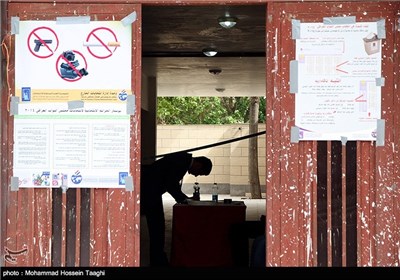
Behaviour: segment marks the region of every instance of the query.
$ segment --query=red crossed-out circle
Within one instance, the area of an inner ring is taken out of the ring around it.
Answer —
[[[69,64],[71,68],[75,70],[75,67],[61,54],[58,58],[56,62],[56,70],[59,76],[64,80],[70,82],[75,82],[81,79],[83,76],[82,77],[77,69],[76,70],[77,75],[78,73],[78,77],[74,79],[64,78],[61,74],[59,68],[61,64],[60,62],[68,63]],[[74,50],[70,50],[73,52],[81,56],[84,62],[83,68],[87,69],[87,63],[86,59],[82,54],[81,52]],[[81,67],[80,65],[79,67]],[[62,61],[63,60],[65,61]]]
[[[27,39],[27,43],[29,51],[35,56],[39,58],[47,58],[53,55],[57,49],[59,45],[59,42],[58,37],[54,30],[48,27],[43,26],[41,27],[35,28],[29,35]],[[41,31],[42,30],[48,30],[55,38],[55,45],[54,43],[55,48],[53,49],[50,47],[54,45],[45,43],[43,38],[43,34],[42,33],[40,37],[37,33],[37,31]],[[46,55],[40,55],[33,51],[32,49],[34,44],[34,40],[39,40],[42,42],[42,46],[40,46],[41,49],[44,48],[50,51],[50,54]]]
[[[108,43],[103,41],[95,32],[100,30],[104,30],[108,32],[113,36],[114,40],[114,41],[118,41],[117,38],[116,34],[109,28],[105,27],[100,27],[95,29],[89,33],[86,39],[86,42],[89,42],[90,37],[94,37],[93,41],[94,41],[98,42],[104,46],[100,47],[106,49],[108,54],[103,55],[99,54],[96,54],[94,49],[92,49],[89,45],[87,48],[90,54],[99,59],[104,59],[112,56],[112,55],[117,48],[118,47],[112,47],[112,51],[109,46],[106,44]]]

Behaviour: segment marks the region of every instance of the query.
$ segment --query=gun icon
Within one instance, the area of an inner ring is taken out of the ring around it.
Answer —
[[[51,44],[52,42],[52,40],[39,40],[35,39],[34,42],[36,45],[34,49],[35,52],[38,52],[41,46],[43,46],[45,44]]]

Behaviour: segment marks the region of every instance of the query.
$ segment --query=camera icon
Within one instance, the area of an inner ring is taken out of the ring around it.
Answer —
[[[75,53],[72,51],[66,51],[62,53],[62,56],[70,63],[64,63],[66,62],[61,63],[60,68],[60,73],[62,77],[63,78],[70,79],[74,79],[78,77],[82,77],[88,75],[87,69],[83,68],[79,69],[76,68],[80,65],[79,64],[78,60],[75,60]]]

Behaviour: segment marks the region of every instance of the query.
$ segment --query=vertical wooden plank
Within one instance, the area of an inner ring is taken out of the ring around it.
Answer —
[[[369,215],[370,217],[369,208],[369,203],[368,205],[369,195],[370,177],[368,176],[369,172],[369,166],[368,162],[362,160],[365,156],[369,156],[369,154],[365,154],[365,150],[363,148],[363,144],[359,141],[357,141],[357,167],[358,165],[357,174],[357,193],[357,240],[360,240],[357,244],[358,251],[357,256],[358,261],[357,262],[357,266],[365,266],[368,261],[366,261],[368,258],[367,250],[370,246],[368,235],[369,233]]]
[[[294,120],[295,112],[294,104],[295,94],[289,93],[289,84],[285,83],[281,85],[279,93],[281,102],[280,143],[281,147],[279,160],[281,176],[281,255],[281,266],[298,266],[299,231],[298,218],[300,214],[298,202],[299,191],[298,186],[299,166],[298,162],[299,158],[299,147],[306,144],[302,142],[298,143],[291,143],[291,128],[295,126]],[[287,36],[280,36],[280,42],[281,46],[291,46],[286,48],[285,55],[278,55],[280,58],[281,79],[288,81],[290,72],[289,66],[291,59],[295,57],[294,50],[294,43],[292,38]],[[291,30],[292,27],[291,18],[283,14],[280,23],[280,27],[281,31]]]
[[[1,108],[0,112],[2,125],[0,126],[1,130],[1,172],[1,219],[1,248],[4,255],[4,266],[18,266],[18,259],[11,255],[12,251],[17,252],[17,248],[16,235],[17,223],[16,223],[18,200],[17,192],[10,192],[10,180],[12,172],[12,168],[9,162],[12,157],[12,128],[10,125],[9,99],[14,85],[14,79],[15,67],[13,58],[15,54],[11,48],[14,44],[14,40],[13,36],[3,34],[9,29],[8,22],[8,16],[1,17],[1,24],[8,29],[2,28],[1,32],[2,36],[2,45],[1,49],[2,53],[2,75],[7,72],[5,79],[2,79],[1,104]],[[7,7],[5,2],[0,2],[2,16],[6,15]],[[3,258],[1,258],[1,263],[3,262]]]
[[[5,251],[5,266],[18,266],[17,260],[10,253],[10,251],[18,251],[21,249],[27,249],[25,248],[18,248],[16,239],[17,229],[17,220],[18,198],[18,192],[11,192],[8,187],[8,201],[7,216],[6,225],[7,223],[6,231],[6,235],[4,245]]]
[[[29,228],[27,221],[27,209],[29,206],[27,200],[27,194],[26,196],[27,191],[26,189],[18,190],[17,201],[17,212],[16,221],[17,225],[16,238],[16,248],[27,248],[29,252],[32,248],[28,246],[26,238],[26,234]],[[27,254],[23,254],[19,259],[19,266],[27,266]],[[20,249],[16,249],[19,251]]]
[[[332,141],[331,144],[332,149],[331,152],[331,161],[332,165],[331,170],[331,210],[331,222],[332,226],[331,230],[332,246],[331,244],[332,254],[332,266],[337,267],[342,265],[342,169],[342,146],[340,141]]]
[[[140,218],[138,222],[137,217],[140,217],[139,208],[137,203],[140,201],[140,193],[130,192],[126,194],[126,205],[127,203],[126,212],[126,239],[126,258],[125,262],[126,266],[132,266],[136,267],[140,266],[140,241],[138,245],[137,243],[140,240]]]
[[[66,265],[67,249],[66,251],[67,241],[67,197],[66,192],[62,191],[61,200],[61,258],[60,263],[61,267],[65,267]]]
[[[357,225],[358,233],[357,237],[358,243],[358,257],[357,266],[373,266],[376,258],[376,252],[374,248],[374,242],[375,228],[374,224],[375,210],[375,172],[372,171],[375,169],[374,149],[373,148],[374,143],[370,142],[370,143],[357,141],[357,164],[358,168],[357,183]],[[362,160],[366,158],[370,158],[369,161]]]
[[[384,146],[380,147],[376,147],[376,205],[376,228],[375,241],[377,262],[376,266],[392,266],[394,263],[394,258],[396,245],[393,238],[395,233],[393,194],[392,189],[394,185],[394,181],[393,177],[394,171],[393,145],[394,141],[392,132],[399,128],[393,122],[394,113],[393,109],[394,95],[394,61],[391,55],[395,52],[394,47],[394,36],[395,25],[398,25],[398,16],[394,17],[394,13],[391,6],[383,4],[381,6],[382,16],[385,20],[385,26],[386,36],[382,41],[382,74],[387,82],[381,89],[381,119],[385,120],[385,125]]]
[[[312,181],[311,188],[310,192],[311,192],[312,201],[311,209],[312,207],[311,216],[312,223],[312,227],[309,237],[308,235],[308,240],[311,240],[313,251],[313,256],[310,265],[317,267],[318,261],[318,204],[317,206],[318,200],[318,160],[317,162],[318,154],[318,142],[313,140],[313,152],[312,159],[314,163],[313,165],[313,169],[311,173],[315,179]]]
[[[17,242],[16,245],[18,249],[15,251],[19,251],[26,248],[27,249],[25,254],[21,254],[18,260],[18,266],[33,266],[34,252],[33,236],[34,232],[33,222],[34,216],[34,189],[18,189],[18,203],[17,214],[16,218],[17,226],[16,238]]]
[[[394,214],[394,222],[395,220],[394,227],[395,230],[394,235],[394,244],[396,245],[395,250],[394,261],[393,266],[399,267],[400,265],[400,188],[399,184],[396,184],[396,188],[394,190],[394,210],[393,208]]]
[[[317,239],[313,237],[318,235],[314,234],[316,219],[313,215],[316,210],[316,177],[315,179],[316,171],[316,141],[309,141],[300,146],[299,155],[299,164],[304,172],[300,172],[299,179],[299,205],[300,213],[298,221],[300,239],[299,246],[299,266],[313,266],[316,262],[316,242],[312,242]]]
[[[79,188],[77,189],[76,190],[76,215],[75,234],[75,240],[74,249],[75,251],[74,262],[73,266],[78,267],[80,263],[80,255],[81,237],[80,239],[81,233],[81,189]]]
[[[266,180],[266,197],[267,195],[266,206],[267,209],[266,214],[266,258],[267,266],[280,266],[281,247],[280,244],[281,229],[280,224],[281,219],[280,202],[280,174],[279,170],[280,144],[280,127],[279,120],[281,116],[279,87],[280,83],[279,75],[280,67],[278,59],[279,45],[278,39],[282,31],[278,28],[280,24],[279,8],[275,9],[276,3],[268,3],[267,16],[267,64],[267,75],[266,80],[267,87],[266,106],[266,129],[269,133],[266,133],[266,151],[268,151],[266,166],[267,167]]]
[[[90,244],[89,261],[89,265],[92,266],[98,265],[98,260],[101,247],[99,246],[100,242],[96,242],[95,237],[96,233],[97,235],[96,229],[98,229],[99,224],[96,218],[95,213],[96,213],[95,209],[95,205],[92,203],[90,203],[90,225],[89,240]],[[94,189],[90,189],[90,202],[93,202],[96,197],[95,196],[95,191]],[[103,201],[98,201],[97,205],[101,203]]]
[[[341,167],[342,173],[342,206],[342,239],[342,266],[345,267],[347,263],[347,246],[346,248],[347,240],[346,236],[347,234],[347,204],[346,185],[347,187],[346,180],[346,175],[347,171],[346,167],[347,167],[346,163],[347,159],[346,149],[346,145],[347,139],[346,142],[342,143],[342,163]]]
[[[27,228],[29,229],[26,222],[26,216],[27,206],[29,207],[26,200],[26,196],[25,194],[27,190],[25,189],[20,189],[22,190],[18,190],[17,199],[17,212],[16,221],[17,225],[16,238],[16,246],[17,248],[21,248],[23,247],[29,249],[27,250],[31,250],[31,248],[28,248],[26,242],[26,236],[25,238]],[[25,253],[24,255],[20,257],[19,261],[19,265],[22,266],[27,266],[27,258]]]
[[[375,235],[377,231],[376,226],[376,184],[376,180],[377,180],[375,171],[376,167],[376,161],[375,157],[376,153],[373,142],[371,142],[367,151],[367,154],[370,159],[368,169],[368,173],[371,179],[368,188],[369,201],[367,201],[368,205],[368,212],[369,220],[368,229],[369,229],[367,241],[370,242],[366,248],[370,250],[367,251],[368,255],[367,259],[368,263],[368,266],[376,266],[377,259],[376,252],[375,244],[376,240],[375,239]]]
[[[28,220],[26,221],[27,223],[26,242],[28,248],[30,248],[30,253],[28,250],[27,257],[27,263],[26,261],[27,266],[33,266],[34,264],[34,251],[35,247],[34,244],[34,240],[36,236],[34,235],[35,231],[34,216],[36,210],[35,203],[36,205],[35,196],[35,191],[37,190],[29,188],[26,193],[26,197],[28,201],[27,206],[28,212],[26,216]],[[23,207],[21,204],[21,208]]]
[[[90,197],[91,193],[91,189],[85,188],[81,190],[81,198],[80,200],[81,204],[80,209],[81,207],[80,224],[80,257],[79,266],[88,267],[90,263],[90,244],[91,221],[90,216],[91,218]]]
[[[91,203],[91,232],[90,236],[91,250],[91,254],[90,266],[107,266],[107,255],[108,251],[107,244],[108,229],[107,224],[108,194],[106,189],[91,189],[91,201],[97,203]]]
[[[357,141],[349,141],[346,145],[346,206],[346,250],[346,266],[353,267],[357,266],[357,199]]]
[[[306,219],[307,211],[305,207],[307,203],[306,194],[306,190],[305,192],[307,182],[305,180],[305,175],[307,168],[306,151],[309,146],[309,143],[302,143],[304,144],[299,146],[299,165],[302,172],[300,172],[298,180],[298,202],[299,210],[298,221],[299,235],[298,258],[298,264],[301,266],[305,266],[306,260],[306,252],[307,254],[306,245],[306,227],[307,223]]]
[[[6,85],[2,85],[4,90],[2,96],[2,108],[1,113],[2,117],[1,121],[5,120],[4,125],[2,128],[2,150],[3,154],[2,159],[2,167],[5,171],[4,175],[6,179],[2,183],[2,189],[6,190],[7,213],[6,216],[6,234],[4,244],[5,255],[4,256],[6,266],[23,266],[21,255],[16,255],[12,252],[19,252],[29,249],[25,247],[21,248],[18,243],[18,223],[19,195],[18,191],[10,191],[10,179],[12,175],[12,166],[10,163],[12,156],[13,142],[12,144],[13,134],[13,127],[10,125],[11,121],[9,105],[10,97],[13,93],[15,78],[15,61],[13,58],[15,57],[14,48],[11,47],[15,45],[15,36],[9,36],[4,38],[4,45],[2,45],[2,51],[5,50],[6,62],[6,70],[8,75],[6,77]]]
[[[357,241],[358,239],[357,246],[357,266],[362,266],[364,258],[363,252],[365,247],[361,244],[365,238],[363,239],[365,234],[364,225],[361,218],[362,217],[366,207],[364,199],[366,196],[361,196],[364,194],[363,190],[369,186],[365,182],[365,180],[361,180],[362,176],[362,172],[365,172],[365,168],[362,168],[361,148],[362,146],[358,140],[356,143],[357,151],[357,155],[356,160],[358,168],[356,173],[357,179],[356,192],[357,208],[356,212],[357,212]]]
[[[61,259],[62,237],[62,192],[61,188],[52,189],[52,211],[53,209],[52,218],[52,232],[51,259],[53,267],[61,267]]]
[[[34,244],[35,251],[33,264],[36,266],[40,266],[45,267],[51,266],[51,248],[52,244],[51,240],[52,232],[52,207],[48,207],[52,205],[52,193],[51,189],[44,188],[35,190],[35,203],[34,222],[35,230],[34,234],[36,241]]]
[[[394,238],[394,243],[396,246],[394,258],[395,262],[395,266],[400,266],[400,163],[400,148],[398,139],[400,139],[400,130],[395,128],[394,132],[394,162],[397,164],[394,164],[394,187],[393,191],[394,209],[394,231],[395,229]],[[399,55],[394,55],[394,63],[395,67],[394,74],[394,86],[395,90],[394,99],[394,105],[393,107],[395,111],[393,115],[394,119],[394,125],[397,126],[400,124],[400,95],[398,90],[400,87],[400,59]],[[400,37],[398,35],[400,28],[398,25],[397,27],[397,32],[395,32],[395,49],[398,50],[400,49]],[[400,3],[396,3],[395,10],[400,11]],[[393,18],[399,18],[398,15]]]
[[[317,152],[317,192],[316,197],[317,211],[316,215],[317,219],[317,247],[318,254],[317,257],[317,266],[321,266],[325,267],[328,263],[328,258],[327,254],[328,246],[327,217],[327,177],[328,179],[327,170],[328,159],[327,146],[327,141],[318,141]]]
[[[75,258],[76,250],[75,252],[76,242],[76,233],[77,227],[76,220],[77,222],[76,199],[77,189],[73,188],[69,188],[66,193],[66,210],[65,235],[66,233],[65,240],[65,249],[66,255],[65,262],[65,266],[69,267],[73,267],[75,264]]]
[[[107,259],[107,265],[114,266],[125,266],[125,252],[126,248],[125,239],[126,213],[126,209],[125,190],[114,189],[108,191],[109,195],[108,196],[109,211],[108,216],[108,230],[109,234],[108,239],[108,245],[109,247]]]
[[[125,262],[127,266],[140,266],[140,182],[140,170],[141,148],[141,132],[140,128],[141,118],[141,93],[142,63],[142,36],[141,32],[142,28],[142,7],[141,3],[136,5],[128,5],[129,9],[134,9],[137,14],[137,19],[132,25],[132,36],[133,40],[132,44],[133,48],[132,56],[133,73],[132,78],[133,92],[136,98],[136,114],[131,117],[131,149],[130,153],[131,159],[130,173],[133,178],[134,188],[133,192],[126,192],[126,260]]]
[[[3,253],[0,254],[0,267],[6,267],[4,251],[6,250],[5,241],[7,234],[6,230],[7,228],[7,209],[6,205],[8,205],[8,174],[9,168],[7,168],[8,158],[7,159],[8,147],[6,142],[8,138],[3,135],[7,135],[8,121],[7,111],[5,99],[6,94],[2,94],[7,91],[6,85],[8,81],[4,81],[4,75],[2,75],[2,82],[0,85],[1,90],[0,103],[0,119],[1,123],[0,128],[0,169],[0,199],[3,203],[0,203],[0,247]],[[2,39],[2,42],[0,56],[0,73],[8,73],[8,69],[7,69],[9,57],[7,51],[6,52],[8,41],[10,35],[6,35],[8,28],[8,19],[6,14],[7,8],[7,3],[1,0],[0,5],[0,23],[2,27],[0,31],[0,35]]]
[[[332,162],[331,155],[332,143],[331,141],[327,141],[327,210],[326,208],[327,214],[327,263],[328,267],[332,267],[332,219],[331,215],[332,211],[332,180],[331,182],[332,174]]]

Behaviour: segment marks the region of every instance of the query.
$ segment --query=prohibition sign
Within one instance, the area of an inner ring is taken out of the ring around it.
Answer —
[[[109,41],[111,41],[106,38],[111,38],[116,42],[118,41],[116,36],[114,32],[110,29],[106,27],[99,27],[90,32],[86,39],[86,43],[89,43],[90,38],[93,38],[90,43],[96,43],[100,45],[100,47],[92,48],[94,47],[88,46],[87,48],[90,54],[95,57],[99,59],[104,59],[110,57],[114,53],[117,48],[117,46],[113,47],[110,48]]]
[[[70,82],[74,82],[79,80],[84,76],[75,64],[76,63],[78,63],[78,60],[76,59],[72,61],[68,60],[64,55],[64,53],[62,53],[58,58],[56,62],[56,70],[59,76],[64,80]],[[63,77],[61,74],[60,65],[63,63],[68,66],[71,70],[70,71],[74,73],[76,76],[76,78],[71,78]],[[87,69],[87,63],[86,59],[82,54],[81,52],[74,50],[70,51],[75,54],[78,54],[83,59],[84,63],[83,67],[80,69]],[[78,66],[81,67],[81,65]]]
[[[53,30],[48,27],[43,26],[34,29],[29,35],[27,39],[27,43],[29,51],[35,56],[39,58],[47,58],[53,55],[59,46],[59,42],[57,34]],[[46,53],[46,55],[41,55],[38,53]],[[55,41],[54,43],[52,39],[54,37]]]

